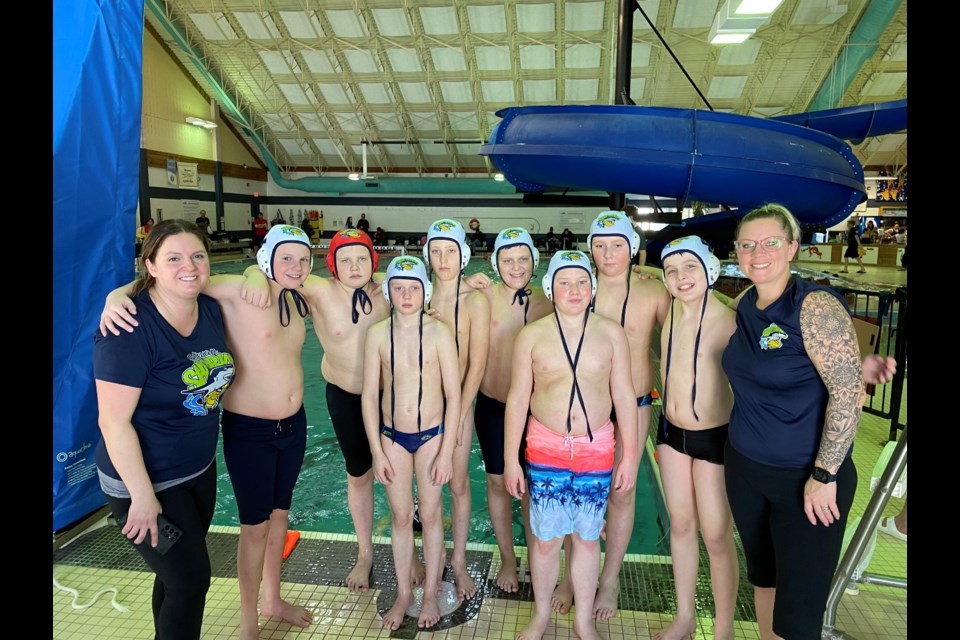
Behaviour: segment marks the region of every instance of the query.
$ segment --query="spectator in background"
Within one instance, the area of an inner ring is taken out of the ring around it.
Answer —
[[[551,226],[548,231],[546,235],[546,248],[548,252],[554,252],[558,249],[559,245],[559,241],[556,236],[553,227]]]
[[[151,217],[144,223],[140,229],[140,233],[138,234],[138,238],[145,238],[149,234],[155,223],[153,218]]]
[[[379,246],[383,246],[387,245],[387,240],[386,233],[381,227],[377,227],[375,232],[373,238],[374,245]]]
[[[210,220],[207,216],[205,210],[200,210],[199,215],[195,220],[196,225],[200,228],[200,230],[209,235]]]
[[[864,244],[871,244],[876,242],[878,237],[878,231],[873,220],[868,220],[863,233],[861,236],[861,242]]]
[[[356,224],[356,228],[365,232],[369,234],[370,225],[369,221],[366,217],[366,213],[361,213],[360,217]]]
[[[632,258],[632,264],[640,266],[645,266],[647,261],[646,238],[641,226],[640,214],[638,208],[634,205],[625,205],[624,211],[630,219],[633,225],[635,231],[638,235],[640,239],[640,248],[636,255]]]
[[[354,228],[354,224],[352,218],[352,216],[348,216],[345,223],[345,228]]]
[[[471,248],[474,250],[485,250],[487,247],[487,242],[485,234],[478,225],[475,229],[473,234],[471,234]]]
[[[839,272],[844,273],[848,273],[849,259],[855,258],[860,268],[857,273],[866,273],[862,260],[860,239],[857,230],[857,219],[854,217],[847,220],[847,248],[844,253],[844,258],[843,269]]]
[[[575,235],[568,229],[570,228],[565,228],[561,235],[561,244],[563,249],[576,249],[577,241]]]
[[[899,223],[894,223],[893,226],[887,228],[884,233],[883,241],[887,243],[893,243],[896,241],[896,237],[900,232]]]
[[[254,250],[258,249],[263,243],[263,241],[267,233],[269,225],[262,212],[258,211],[253,221],[254,239],[253,245]]]

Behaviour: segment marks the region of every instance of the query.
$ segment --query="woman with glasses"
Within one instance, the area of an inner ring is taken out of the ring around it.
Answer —
[[[721,359],[735,396],[725,453],[725,477],[730,505],[743,544],[749,581],[753,584],[760,638],[820,639],[823,615],[833,574],[837,566],[845,527],[857,485],[857,475],[850,454],[865,394],[858,343],[846,303],[840,295],[826,287],[793,277],[789,266],[798,249],[799,226],[788,209],[771,203],[748,213],[738,225],[735,244],[740,270],[755,284],[743,296],[737,307],[736,329]]]

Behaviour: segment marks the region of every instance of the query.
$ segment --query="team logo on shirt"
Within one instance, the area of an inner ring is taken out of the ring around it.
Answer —
[[[759,345],[762,350],[768,350],[779,349],[783,346],[783,342],[789,337],[777,324],[771,323],[762,333],[759,341]]]
[[[231,354],[218,352],[215,348],[196,353],[195,351],[187,356],[194,364],[184,371],[181,377],[183,382],[187,385],[187,390],[180,392],[187,397],[183,402],[183,406],[190,410],[191,414],[197,416],[205,416],[218,407],[220,399],[231,383],[234,375],[234,362]]]

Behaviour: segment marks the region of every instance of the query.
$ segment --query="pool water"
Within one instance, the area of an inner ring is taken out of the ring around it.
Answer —
[[[325,383],[319,370],[323,351],[312,328],[312,321],[307,317],[307,336],[302,355],[305,378],[305,409],[308,423],[307,450],[295,491],[289,517],[290,529],[347,534],[354,534],[346,498],[346,471],[325,402]],[[628,553],[666,555],[668,546],[666,509],[647,454],[642,458],[638,479],[636,520]],[[479,444],[474,437],[470,465],[472,510],[469,542],[496,544],[486,506],[486,478]],[[218,484],[217,503],[213,523],[217,525],[239,526],[235,500],[223,456],[221,439],[217,450]],[[374,535],[389,536],[391,520],[384,486],[374,483]],[[254,261],[249,260],[215,263],[212,269],[214,273],[240,274]],[[519,502],[514,501],[513,528],[515,544],[525,545],[524,528]],[[489,259],[472,258],[465,271],[469,274],[482,272],[494,278]],[[445,527],[447,539],[451,539],[451,505],[449,488],[444,488]],[[321,260],[315,260],[313,273],[323,277],[329,275]],[[547,263],[543,260],[534,274],[537,281],[545,274]],[[388,262],[381,258],[381,270]]]

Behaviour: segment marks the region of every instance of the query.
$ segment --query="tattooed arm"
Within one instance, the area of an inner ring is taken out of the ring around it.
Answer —
[[[835,474],[846,457],[857,430],[865,395],[860,353],[854,328],[849,315],[841,303],[832,294],[819,291],[809,294],[803,301],[800,316],[800,323],[805,349],[827,389],[828,398],[820,444],[815,465]],[[811,524],[816,524],[818,519],[827,527],[841,516],[836,501],[836,482],[822,483],[810,478],[804,488],[804,509]]]

